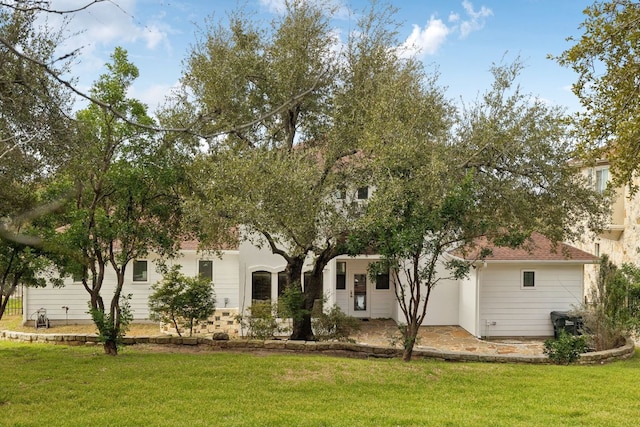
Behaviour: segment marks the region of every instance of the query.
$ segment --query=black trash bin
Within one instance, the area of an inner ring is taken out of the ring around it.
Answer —
[[[570,312],[562,311],[552,311],[550,314],[554,330],[554,339],[558,339],[561,330],[563,330],[567,333],[571,335],[577,336],[582,334],[582,328],[583,324],[581,316],[573,316],[568,313]]]

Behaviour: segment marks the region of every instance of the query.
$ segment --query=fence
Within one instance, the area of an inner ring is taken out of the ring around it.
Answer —
[[[19,285],[15,290],[12,295],[9,296],[9,300],[4,315],[22,315],[23,311],[23,285]]]

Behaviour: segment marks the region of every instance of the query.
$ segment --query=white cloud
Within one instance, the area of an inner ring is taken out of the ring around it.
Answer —
[[[445,42],[450,30],[443,21],[432,16],[427,25],[423,28],[414,24],[412,32],[402,46],[404,52],[408,55],[422,56],[435,54],[443,43]]]
[[[493,15],[493,11],[485,6],[481,6],[479,10],[475,11],[471,2],[467,0],[464,0],[462,4],[467,14],[467,18],[461,22],[459,29],[461,38],[467,37],[471,32],[479,30],[483,28],[486,22],[486,18]]]
[[[329,10],[334,8],[334,18],[347,19],[351,14],[349,9],[342,0],[304,0],[314,2],[317,6],[325,8]],[[286,9],[286,0],[259,0],[260,5],[265,8],[271,13],[280,15],[284,13]]]
[[[142,42],[148,50],[156,50],[160,45],[170,52],[171,48],[168,35],[173,32],[169,25],[163,22],[164,15],[151,16],[146,22],[141,22],[136,15],[136,0],[120,0],[116,2],[102,2],[94,4],[86,9],[66,16],[69,20],[66,28],[70,36],[64,45],[59,46],[59,52],[63,54],[75,49],[82,48],[82,58],[84,66],[99,63],[100,68],[108,58],[101,57],[100,49],[116,45],[121,45],[127,49],[127,44]],[[53,0],[51,7],[56,10],[70,10],[78,7],[77,0]],[[61,15],[47,14],[47,24],[54,28],[60,28],[65,18]]]
[[[275,14],[279,14],[283,13],[286,9],[285,4],[285,0],[261,0],[258,2],[270,12]]]
[[[179,87],[179,82],[177,82],[172,85],[168,84],[155,84],[141,89],[135,84],[129,88],[127,95],[132,98],[137,99],[149,107],[148,111],[150,115],[153,115],[160,106],[164,104],[168,95],[175,89]]]
[[[419,57],[436,54],[440,47],[445,43],[447,38],[450,34],[459,33],[460,38],[465,38],[472,32],[482,29],[486,23],[486,18],[493,15],[492,10],[482,5],[477,12],[470,1],[464,0],[462,6],[465,12],[464,18],[458,12],[450,12],[447,20],[452,25],[448,26],[446,23],[432,15],[428,23],[423,28],[418,25],[414,24],[411,33],[401,47],[403,57],[415,55]]]

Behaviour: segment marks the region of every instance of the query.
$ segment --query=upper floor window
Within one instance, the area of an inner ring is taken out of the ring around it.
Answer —
[[[133,282],[146,282],[148,279],[148,268],[146,260],[133,260]]]
[[[608,168],[600,168],[595,170],[595,189],[598,193],[602,193],[606,190],[607,186],[608,178],[608,172],[609,172]]]
[[[369,187],[367,186],[363,186],[365,187],[359,187],[357,190],[357,199],[362,200],[368,199],[369,197]]]
[[[211,260],[199,260],[198,263],[198,272],[200,277],[203,277],[211,281],[212,281],[213,277],[213,261]]]

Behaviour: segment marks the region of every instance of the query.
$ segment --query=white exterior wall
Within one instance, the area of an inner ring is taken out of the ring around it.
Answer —
[[[550,317],[550,311],[567,311],[581,303],[583,294],[583,265],[563,263],[551,264],[532,263],[494,264],[490,263],[481,271],[479,328],[482,336],[488,337],[505,336],[553,336],[553,329]],[[535,271],[535,287],[531,289],[522,289],[521,284],[522,270]]]
[[[238,295],[240,312],[246,310],[252,303],[251,299],[252,291],[252,273],[258,271],[267,271],[272,273],[271,300],[277,302],[277,273],[284,270],[286,266],[286,262],[282,256],[273,254],[268,247],[259,248],[247,241],[243,241],[240,245],[239,254],[239,279],[236,285],[237,287],[236,292]]]
[[[481,332],[479,331],[477,322],[478,318],[478,281],[482,271],[477,269],[471,268],[468,277],[459,281],[459,325],[470,333],[475,336],[481,336]]]
[[[325,294],[330,294],[329,304],[335,303],[346,314],[357,317],[378,319],[379,318],[394,318],[396,304],[393,283],[390,283],[389,289],[376,289],[376,283],[369,276],[368,268],[370,263],[378,261],[380,257],[363,255],[355,257],[340,256],[331,261],[325,274],[325,286],[327,282],[327,276],[330,275],[330,287],[325,287]],[[367,284],[366,299],[366,305],[367,309],[363,311],[355,311],[353,294],[354,278],[355,274],[366,275]],[[346,262],[346,288],[342,290],[336,289],[336,262]]]
[[[429,298],[425,319],[422,324],[424,326],[435,326],[458,325],[459,321],[459,286],[458,281],[452,280],[441,280],[433,289]],[[394,318],[397,322],[405,324],[407,323],[399,304],[396,301],[396,315]],[[437,277],[447,276],[447,273],[443,265],[439,262],[437,273]],[[427,289],[423,286],[421,293],[424,299]],[[400,277],[401,281],[405,282],[405,277],[401,273]]]
[[[57,322],[69,320],[74,322],[91,320],[88,310],[89,294],[80,282],[75,282],[70,278],[66,278],[64,288],[54,288],[50,286],[44,288],[25,288],[24,309],[23,321],[35,320],[35,313],[42,308],[47,309],[47,317],[52,321]],[[194,251],[184,251],[180,257],[170,261],[168,265],[182,264],[181,272],[188,276],[194,276],[198,274],[198,260],[213,260],[213,280],[218,309],[225,306],[225,298],[228,298],[227,307],[238,307],[238,294],[237,290],[238,276],[238,255],[236,251],[224,252],[221,259],[214,255],[205,254]],[[147,269],[148,280],[144,282],[132,282],[133,262],[127,266],[125,282],[122,292],[123,295],[132,294],[130,302],[135,321],[149,320],[148,299],[151,293],[151,286],[163,278],[156,270],[156,257],[149,255]],[[115,288],[116,280],[115,274],[111,268],[107,267],[101,294],[107,306],[110,302]],[[69,307],[67,314],[63,307]]]

